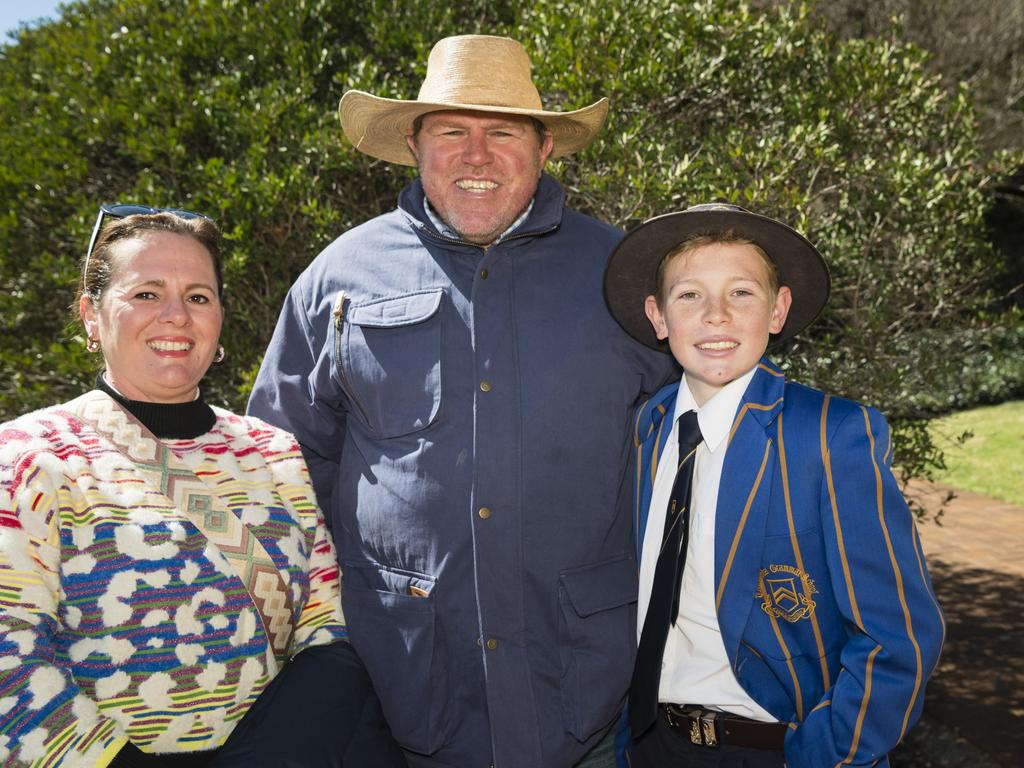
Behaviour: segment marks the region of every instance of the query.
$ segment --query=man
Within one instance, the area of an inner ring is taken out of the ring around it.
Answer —
[[[319,499],[331,522],[343,573],[343,604],[353,644],[368,667],[391,727],[413,766],[526,768],[612,765],[610,729],[622,707],[635,651],[636,566],[630,543],[628,451],[632,408],[644,392],[652,392],[670,376],[670,362],[625,335],[608,313],[600,292],[605,261],[620,232],[563,207],[564,191],[543,169],[547,160],[583,148],[596,136],[607,112],[606,99],[574,112],[544,112],[523,46],[507,38],[471,35],[444,39],[434,47],[417,101],[389,100],[350,90],[338,109],[345,133],[360,151],[389,162],[419,167],[420,177],[401,192],[398,208],[344,234],[313,261],[290,292],[253,391],[249,411],[293,432],[304,448]]]

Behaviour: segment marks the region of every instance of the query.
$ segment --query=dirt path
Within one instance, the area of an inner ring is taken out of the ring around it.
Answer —
[[[1018,768],[1024,765],[1024,553],[1024,508],[966,492],[960,492],[948,505],[939,525],[929,521],[918,526],[936,591],[947,618],[947,635],[942,660],[927,689],[924,719],[907,738],[908,746],[893,754],[893,768],[905,766],[944,768]],[[948,491],[919,482],[910,489],[926,509],[934,509]]]

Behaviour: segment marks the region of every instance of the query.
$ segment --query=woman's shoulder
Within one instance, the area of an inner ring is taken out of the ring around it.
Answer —
[[[212,406],[216,419],[215,429],[229,440],[236,442],[254,444],[262,453],[284,453],[298,450],[298,444],[293,435],[254,416],[238,414],[216,406]]]
[[[295,485],[308,485],[308,473],[300,446],[292,434],[252,416],[240,415],[218,407],[213,407],[217,420],[211,432],[202,440],[203,450],[209,453],[231,453],[240,465],[254,471],[258,468],[271,474],[275,481]]]
[[[0,485],[10,491],[10,483],[16,484],[38,474],[29,470],[34,467],[44,470],[39,476],[63,472],[69,461],[76,461],[73,457],[81,456],[88,441],[86,434],[91,430],[77,416],[67,402],[24,414],[12,420],[0,424]]]
[[[69,402],[42,408],[19,416],[9,421],[0,423],[0,449],[33,444],[47,444],[65,439],[77,439],[82,430],[82,422],[76,415]]]

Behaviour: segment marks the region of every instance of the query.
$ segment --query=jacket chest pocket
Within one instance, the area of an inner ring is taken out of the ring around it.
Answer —
[[[340,382],[349,400],[351,413],[377,437],[388,438],[409,434],[426,428],[437,419],[441,404],[441,367],[442,319],[440,309],[444,289],[437,288],[360,303],[351,303],[341,293],[335,307],[335,364]]]

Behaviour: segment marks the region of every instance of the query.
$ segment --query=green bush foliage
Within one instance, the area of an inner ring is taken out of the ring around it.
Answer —
[[[925,71],[925,53],[893,38],[841,40],[820,28],[803,5],[756,11],[735,0],[537,0],[530,2],[371,0],[80,0],[65,7],[60,21],[23,31],[0,52],[0,269],[3,273],[0,416],[6,417],[78,395],[96,375],[79,331],[68,319],[79,263],[100,201],[188,207],[217,217],[228,237],[226,359],[208,378],[213,400],[240,411],[289,284],[323,246],[347,228],[388,209],[412,171],[376,162],[356,152],[342,137],[335,112],[339,96],[350,87],[397,98],[415,98],[431,43],[446,35],[469,32],[507,34],[523,41],[533,58],[535,77],[550,108],[576,108],[607,94],[613,107],[603,136],[591,147],[550,167],[569,189],[570,204],[621,226],[698,202],[724,199],[782,219],[808,234],[830,261],[834,282],[831,306],[810,332],[775,354],[793,374],[813,384],[877,405],[894,419],[897,459],[908,472],[925,475],[937,458],[921,421],[936,411],[972,403],[962,386],[963,350],[997,349],[1008,330],[986,318],[987,287],[1000,267],[985,239],[983,185],[994,168],[978,147],[974,115],[966,90],[950,93]]]

